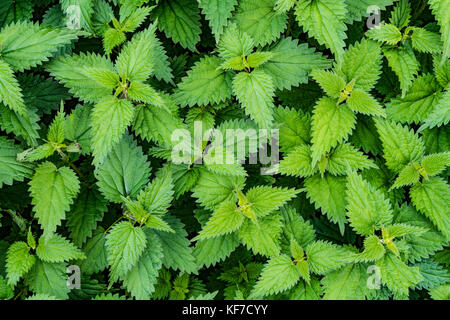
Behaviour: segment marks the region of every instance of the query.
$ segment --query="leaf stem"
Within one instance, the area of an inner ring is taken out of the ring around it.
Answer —
[[[117,219],[114,223],[105,230],[104,234],[105,234],[118,222],[125,217],[123,215]]]

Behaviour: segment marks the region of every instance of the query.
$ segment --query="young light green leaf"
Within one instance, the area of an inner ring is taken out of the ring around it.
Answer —
[[[119,141],[121,137],[125,132],[127,128],[132,122],[134,114],[134,109],[132,104],[130,101],[123,99],[119,99],[111,95],[103,98],[96,104],[92,112],[91,118],[92,138],[92,145],[94,160],[94,164],[97,166],[102,163],[107,155],[111,150]]]
[[[48,239],[40,238],[36,249],[36,253],[40,260],[47,262],[62,262],[77,259],[84,259],[85,255],[74,245],[69,241],[63,237],[55,234]]]
[[[122,203],[121,196],[125,197],[129,196],[132,198],[138,195],[139,191],[147,184],[150,174],[150,167],[147,162],[147,158],[143,153],[141,147],[136,144],[130,135],[124,135],[120,142],[116,144],[103,163],[96,169],[95,174],[98,180],[97,184],[101,192],[107,200],[117,203]]]
[[[239,4],[237,11],[234,16],[234,20],[241,31],[246,33],[254,39],[256,45],[264,46],[264,45],[269,44],[279,37],[285,28],[287,23],[287,15],[283,13],[279,14],[274,10],[275,0],[242,0]]]
[[[351,225],[359,234],[369,236],[373,234],[375,230],[379,230],[382,226],[390,224],[393,218],[391,205],[382,192],[376,189],[355,172],[351,172],[347,177],[347,199],[348,203],[346,208],[349,219]]]
[[[60,225],[62,219],[65,219],[65,214],[69,209],[80,189],[79,181],[76,175],[70,168],[66,167],[57,168],[53,163],[45,162],[38,167],[30,182],[30,191],[32,198],[33,210],[38,221],[44,231],[44,236],[47,237],[56,231],[57,226]]]
[[[323,97],[316,104],[312,118],[312,154],[313,166],[317,163],[323,155],[340,142],[346,139],[354,128],[356,120],[356,118],[352,111],[345,105],[337,105],[335,100],[327,97]]]
[[[269,262],[265,265],[260,277],[255,285],[251,294],[252,297],[258,298],[268,295],[279,293],[291,288],[300,280],[300,274],[288,256],[284,255],[280,255],[269,260]],[[272,276],[276,273],[277,277]]]
[[[323,44],[333,52],[338,60],[342,57],[346,36],[345,32],[347,28],[344,22],[347,11],[344,0],[319,0],[315,1],[301,0],[297,4],[295,14],[296,18],[299,23],[309,35],[317,39],[320,44]]]
[[[212,104],[217,104],[231,97],[232,92],[231,81],[231,76],[229,73],[219,69],[222,62],[218,57],[207,56],[199,60],[178,85],[178,92],[177,90],[174,97],[176,102],[183,106],[188,106]]]
[[[259,69],[257,69],[250,73],[241,72],[234,77],[233,82],[233,91],[237,98],[245,109],[246,114],[250,115],[252,119],[256,121],[260,128],[271,128],[273,120],[273,109],[274,107],[273,102],[274,88],[272,78],[263,71]]]
[[[26,243],[21,241],[17,241],[12,244],[8,249],[6,256],[6,276],[8,280],[8,284],[15,286],[18,281],[32,268],[36,260],[35,256],[30,254],[30,247]]]
[[[119,279],[118,278],[126,275],[136,264],[147,246],[147,240],[144,231],[139,227],[134,227],[129,221],[122,221],[112,227],[106,238],[107,257],[110,268],[110,285]]]

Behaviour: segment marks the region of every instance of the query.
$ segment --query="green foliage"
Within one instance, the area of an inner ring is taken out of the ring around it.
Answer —
[[[44,162],[36,169],[35,173],[30,182],[30,192],[32,199],[33,209],[46,238],[56,231],[57,226],[61,224],[61,220],[65,218],[65,214],[69,209],[80,188],[78,179],[74,171],[67,167],[57,168],[52,162]]]
[[[450,157],[449,141],[450,101],[450,0],[47,0],[43,1],[3,0],[0,6],[0,299],[13,300],[245,300],[260,299],[325,300],[449,299],[450,188],[448,184]],[[80,290],[67,285],[69,267],[78,266],[82,275]],[[376,24],[379,7],[382,21]]]
[[[124,221],[115,225],[108,234],[106,240],[107,255],[110,268],[110,281],[113,282],[119,278],[125,276],[128,272],[138,261],[146,247],[147,243],[144,231],[140,227],[135,227],[129,222]]]

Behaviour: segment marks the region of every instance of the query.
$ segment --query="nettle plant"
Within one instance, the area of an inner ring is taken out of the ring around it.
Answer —
[[[0,9],[0,298],[29,300],[60,299],[88,300],[165,299],[177,300],[192,299],[338,299],[448,299],[450,295],[449,254],[450,227],[449,148],[450,21],[448,0],[53,0],[42,1],[5,0]],[[374,5],[382,23],[368,29]]]
[[[400,0],[398,4],[394,9],[388,23],[383,23],[367,32],[367,37],[383,43],[383,53],[387,60],[389,65],[399,78],[403,99],[419,70],[419,63],[413,51],[425,53],[439,53],[441,45],[441,38],[439,34],[426,29],[410,25],[411,15],[411,6],[408,0]],[[435,6],[432,1],[431,7]],[[442,59],[444,63],[445,56]]]

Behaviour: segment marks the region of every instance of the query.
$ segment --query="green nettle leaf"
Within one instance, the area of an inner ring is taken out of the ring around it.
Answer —
[[[323,298],[325,300],[365,300],[369,293],[369,290],[367,284],[367,280],[369,276],[366,265],[361,263],[356,263],[352,264],[349,264],[335,271],[329,273],[320,281],[324,287],[325,294]]]
[[[148,244],[145,233],[142,228],[133,226],[129,221],[122,221],[113,226],[108,234],[107,233],[106,239],[107,257],[110,268],[110,284],[114,283],[120,277],[124,276],[135,266]]]
[[[199,2],[199,6],[202,10],[202,12],[208,21],[217,43],[220,38],[223,32],[225,26],[227,26],[228,22],[232,15],[232,11],[233,11],[238,2],[237,0],[203,0]]]
[[[82,259],[86,256],[76,247],[65,238],[55,234],[48,239],[40,238],[36,249],[36,253],[40,260],[47,262],[62,262],[71,260],[76,259]]]
[[[375,230],[379,230],[382,226],[390,224],[393,218],[391,205],[382,192],[376,189],[355,172],[351,172],[347,178],[347,213],[351,225],[360,235],[372,235]]]
[[[39,136],[38,130],[40,129],[39,123],[38,125],[39,118],[35,111],[27,110],[27,114],[23,116],[13,111],[7,107],[0,103],[0,128],[8,133],[13,133],[18,136],[24,139],[29,145],[33,146],[37,146],[37,140]]]
[[[424,129],[438,127],[445,125],[450,121],[450,108],[447,106],[450,105],[450,90],[446,90],[439,101],[435,106],[433,110],[429,115],[427,119],[425,119],[423,125],[419,129],[419,131],[423,131]]]
[[[72,30],[67,28],[63,29],[56,29],[46,28],[30,22],[20,21],[22,22],[13,23],[0,30],[0,45],[1,59],[5,62],[10,65],[13,70],[21,72],[37,66],[45,62],[60,48],[69,44],[79,36]]]
[[[448,182],[450,167],[450,0],[41,0],[0,0],[0,300],[286,300],[450,300],[450,190]]]
[[[450,27],[448,23],[450,12],[449,14],[448,7],[448,0],[429,0],[428,3],[440,27],[442,41],[443,43],[443,49],[442,62],[443,62],[450,57]]]
[[[442,245],[446,245],[445,237],[433,227],[432,223],[423,215],[419,213],[411,206],[404,205],[398,209],[399,211],[394,222],[401,223],[407,223],[414,226],[423,228],[429,230],[423,233],[412,235],[406,235],[404,238],[409,248],[408,253],[408,260],[412,262],[426,258],[433,254],[437,251],[442,250]]]
[[[147,161],[147,157],[143,154],[142,149],[129,135],[124,135],[120,142],[112,149],[103,163],[97,168],[95,172],[98,182],[99,190],[107,200],[117,203],[122,203],[122,197],[130,196],[132,198],[136,196],[139,192],[148,182],[150,174],[150,167]]]
[[[327,174],[322,177],[319,175],[315,175],[306,179],[305,180],[305,186],[308,198],[314,202],[316,208],[320,208],[332,222],[337,223],[342,231],[346,220],[346,213],[345,208],[347,203],[345,197],[341,196],[346,192],[346,177],[337,177]]]
[[[401,29],[408,25],[411,19],[411,6],[409,2],[409,1],[400,0],[396,5],[393,10],[390,17],[389,22]]]
[[[34,4],[27,1],[22,0],[16,1],[10,0],[6,0],[8,1],[4,1],[2,8],[0,10],[0,28],[12,22],[22,20],[28,20],[32,18],[34,9]]]
[[[154,291],[158,276],[158,272],[162,265],[163,252],[159,240],[156,235],[144,231],[147,239],[147,247],[135,265],[123,278],[124,284],[132,296],[139,300],[149,300]]]
[[[305,247],[314,241],[315,237],[315,231],[313,227],[309,221],[305,221],[297,212],[295,209],[290,206],[284,206],[280,208],[280,212],[282,219],[284,223],[284,227],[282,240],[288,239],[290,244],[291,239],[294,239],[301,247]],[[281,243],[284,245],[286,243]]]
[[[177,218],[170,215],[166,215],[165,220],[176,233],[172,233],[156,230],[154,231],[158,237],[164,254],[162,261],[165,267],[184,272],[197,274],[197,267],[190,243],[190,242],[187,238],[187,233],[184,229],[184,225]]]
[[[128,32],[132,32],[134,31],[139,27],[149,14],[153,8],[151,7],[143,7],[137,8],[132,12],[129,15],[124,13],[126,6],[126,5],[121,8],[121,12],[120,12],[123,29],[127,31]],[[125,19],[123,18],[126,17]]]
[[[132,126],[134,132],[144,139],[168,146],[173,145],[172,134],[176,129],[185,129],[185,125],[177,113],[178,109],[173,100],[167,95],[158,92],[158,94],[162,99],[165,106],[164,107],[154,106],[152,104],[136,106],[135,115]]]
[[[91,79],[95,81],[101,85],[106,88],[113,89],[118,85],[120,80],[118,75],[114,72],[110,70],[106,69],[93,67],[89,67],[84,69],[84,73],[86,77]]]
[[[130,84],[127,94],[130,98],[135,101],[145,103],[152,104],[158,107],[163,107],[164,103],[163,99],[159,96],[158,92],[150,86],[139,81],[135,81]]]
[[[245,183],[245,178],[240,176],[228,176],[216,174],[206,170],[201,170],[199,178],[193,190],[193,195],[201,205],[208,209],[213,210],[219,206],[222,202],[235,200],[234,190],[243,190]]]
[[[240,230],[240,235],[244,236],[243,241],[246,242],[247,237],[253,226],[245,223],[246,221],[245,217],[249,218],[252,222],[256,224],[257,228],[256,232],[260,232],[260,226],[258,222],[258,218],[262,218],[280,206],[295,195],[298,191],[291,189],[287,189],[267,187],[257,187],[249,190],[245,196],[240,190],[231,190],[235,193],[239,200],[237,206],[234,199],[226,200],[220,204],[195,240],[215,237],[231,233],[239,229],[243,226],[244,231]],[[264,240],[268,241],[263,247],[268,243],[271,252],[278,250],[277,244],[273,242],[272,236],[278,237],[279,233],[279,228],[273,228],[274,233]],[[259,250],[252,239],[251,243],[247,242],[254,250]],[[278,222],[278,216],[274,216]],[[264,219],[264,224],[268,221]],[[266,250],[264,247],[262,250]]]
[[[293,39],[289,38],[283,38],[276,44],[271,46],[267,49],[273,54],[266,63],[261,66],[265,73],[271,76],[276,89],[291,89],[292,86],[296,86],[302,83],[306,83],[308,80],[308,73],[314,69],[323,69],[331,67],[330,61],[323,56],[320,52],[315,52],[314,48],[309,48],[306,43],[298,44],[298,39]]]
[[[450,153],[448,152],[444,152],[446,153],[431,154],[424,157],[422,161],[422,166],[425,171],[427,176],[431,176],[439,174],[443,171],[444,171],[447,166],[450,165]]]
[[[240,243],[239,237],[236,233],[232,233],[228,235],[215,237],[197,241],[197,242],[194,248],[193,255],[194,255],[198,265],[207,267],[216,265],[219,262],[225,259],[237,248]]]
[[[323,97],[316,104],[312,118],[312,158],[313,164],[316,164],[322,157],[324,155],[339,143],[346,139],[354,128],[355,127],[356,117],[346,104],[337,105],[335,100],[327,97]]]
[[[382,23],[382,24],[369,30],[366,34],[369,38],[391,45],[395,45],[402,40],[402,35],[400,31],[395,25],[387,23]]]
[[[25,106],[22,93],[17,80],[15,78],[12,70],[8,64],[1,60],[0,61],[0,102],[4,103],[7,106],[12,110],[22,115],[25,114]]]
[[[428,289],[433,288],[446,283],[449,282],[450,274],[439,264],[433,260],[429,259],[414,265],[419,267],[420,272],[425,279],[418,283],[417,288],[421,289],[422,288]]]
[[[318,279],[312,278],[310,284],[309,284],[304,281],[301,280],[291,291],[291,293],[289,298],[292,300],[320,300],[323,293],[323,289]]]
[[[300,145],[294,149],[284,157],[284,159],[280,161],[279,168],[280,173],[288,175],[305,177],[312,176],[317,170],[317,168],[312,166],[312,153],[311,148],[307,145]]]
[[[46,262],[36,259],[36,262],[33,267],[26,276],[26,284],[29,286],[30,290],[36,294],[45,294],[63,300],[68,299],[68,293],[70,289],[67,285],[66,263],[52,263]]]
[[[373,235],[366,237],[364,241],[364,251],[356,258],[360,261],[375,261],[383,257],[386,251],[381,241],[377,236]]]
[[[353,258],[351,252],[343,248],[333,244],[327,242],[321,241],[317,241],[312,243],[305,248],[305,252],[307,257],[307,261],[311,272],[318,274],[325,274],[331,271],[339,268],[345,264],[351,262]]]
[[[249,219],[245,220],[242,226],[238,231],[238,234],[244,244],[256,254],[260,254],[269,257],[277,256],[280,251],[279,240],[282,230],[282,225],[280,216],[277,214],[273,214],[257,220],[259,222],[255,223]]]
[[[311,71],[311,75],[315,81],[319,84],[323,91],[329,96],[333,98],[339,98],[341,91],[345,88],[346,84],[345,80],[336,74],[335,72],[322,70],[316,70]]]
[[[61,100],[65,101],[70,98],[68,91],[61,85],[52,79],[42,76],[34,74],[19,74],[17,78],[22,89],[24,102],[28,109],[37,109],[38,114],[50,114],[53,110],[57,110],[60,105]]]
[[[219,55],[222,59],[227,60],[234,58],[239,58],[242,62],[242,57],[250,55],[255,45],[253,38],[248,35],[245,30],[240,31],[235,23],[231,23],[225,30],[224,33],[219,42],[217,46],[217,51]]]
[[[36,257],[30,254],[30,248],[25,242],[19,241],[13,243],[8,249],[6,256],[6,269],[8,284],[15,286],[18,281],[32,268],[36,261]]]
[[[80,266],[81,271],[89,275],[98,272],[102,271],[108,267],[107,253],[106,246],[106,237],[103,229],[100,227],[95,233],[92,238],[89,239],[83,249],[83,251],[86,255],[86,259],[82,260]]]
[[[222,70],[218,69],[222,62],[218,57],[207,56],[198,61],[192,69],[187,74],[178,85],[178,90],[175,94],[175,101],[183,106],[189,106],[211,104],[216,104],[222,102],[231,97],[232,91],[231,83],[232,79],[231,74]]]
[[[106,54],[111,54],[111,53],[113,49],[121,44],[126,41],[126,37],[125,33],[119,30],[113,28],[109,28],[104,34],[103,42],[103,46]]]
[[[94,162],[96,165],[100,164],[108,153],[119,140],[133,120],[134,114],[133,104],[129,101],[124,99],[119,99],[113,96],[106,96],[94,106],[91,117],[92,139],[92,149],[94,157]]]
[[[159,41],[156,37],[155,32],[156,26],[151,24],[148,28],[134,35],[132,39],[124,46],[116,60],[116,66],[117,72],[120,76],[125,77],[130,81],[145,81],[151,74],[154,68],[153,64],[156,64],[155,57],[152,51],[159,46]]]
[[[106,201],[95,187],[91,188],[82,188],[80,193],[71,210],[68,216],[67,225],[70,231],[70,237],[76,245],[81,246],[86,241],[88,237],[92,236],[92,232],[96,229],[97,223],[103,219],[104,214],[107,210]]]
[[[299,23],[309,35],[317,39],[320,44],[323,44],[333,52],[338,60],[340,59],[345,45],[344,40],[347,38],[345,32],[347,28],[344,22],[347,12],[345,2],[344,0],[301,0],[297,2],[295,14],[296,18]]]
[[[351,46],[346,50],[341,63],[338,64],[337,71],[338,75],[342,76],[347,83],[350,83],[353,79],[355,82],[354,88],[358,88],[368,92],[374,87],[381,73],[382,58],[380,45],[374,41],[364,39],[359,42]]]
[[[83,106],[78,104],[71,114],[65,117],[64,132],[66,139],[75,142],[79,144],[81,148],[80,153],[83,154],[87,154],[91,152],[91,142],[92,138],[91,133],[90,122],[91,106],[87,105]]]
[[[382,142],[384,155],[388,168],[395,172],[399,172],[407,165],[412,162],[417,162],[421,160],[424,154],[424,145],[422,140],[413,130],[389,120],[376,120],[376,126]]]
[[[448,300],[450,295],[449,293],[450,291],[450,285],[448,284],[442,284],[429,290],[431,298],[434,300]]]
[[[412,33],[411,37],[412,47],[417,51],[427,53],[439,53],[440,51],[441,43],[440,34],[428,31],[422,28],[411,27]]]
[[[381,278],[382,283],[388,287],[392,291],[397,295],[404,296],[408,294],[409,288],[413,288],[417,284],[423,279],[418,267],[410,267],[392,253],[388,253],[381,259],[376,262],[376,265],[380,268]]]
[[[387,113],[392,120],[398,121],[404,123],[418,123],[428,118],[442,96],[440,87],[434,76],[428,74],[416,78],[409,89],[406,95],[402,98],[394,98],[387,106]]]
[[[416,184],[411,188],[410,193],[413,204],[418,210],[431,220],[431,221],[449,240],[450,236],[450,213],[448,204],[450,200],[450,189],[447,183],[441,177],[433,177]]]
[[[17,155],[22,151],[19,146],[15,145],[13,140],[9,140],[5,137],[0,137],[0,188],[4,185],[11,185],[15,181],[22,181],[26,178],[30,177],[33,173],[32,169],[33,167],[32,165],[24,162],[17,161]]]
[[[342,175],[346,173],[348,166],[353,169],[358,169],[377,168],[374,162],[361,152],[348,143],[343,143],[334,149],[327,159],[326,170],[330,173],[334,175]]]
[[[261,297],[282,292],[293,287],[300,279],[300,274],[290,258],[284,254],[269,260],[269,262],[265,265],[260,277],[252,292],[252,297]],[[276,274],[276,277],[272,276]]]
[[[137,198],[139,203],[143,204],[142,205],[149,213],[159,215],[165,214],[170,206],[173,199],[174,192],[173,187],[171,172],[168,170],[164,170],[166,171],[159,172],[157,177],[142,191]]]
[[[274,211],[286,202],[293,198],[299,191],[294,189],[283,188],[279,188],[264,186],[260,186],[251,188],[247,191],[246,196],[249,203],[251,203],[251,210],[253,210],[257,218],[263,217]]]
[[[25,299],[28,301],[39,300],[37,301],[44,300],[58,300],[57,298],[46,294],[35,294]]]
[[[270,43],[277,39],[286,27],[287,21],[287,15],[283,13],[279,14],[274,10],[276,0],[242,0],[239,4],[234,19],[240,30],[247,33],[254,39],[256,45],[262,46]]]
[[[274,53],[272,52],[266,52],[262,51],[264,52],[257,52],[250,54],[247,58],[247,62],[249,67],[251,68],[255,68],[265,63],[274,56]]]
[[[406,46],[399,48],[383,48],[383,52],[387,60],[389,65],[398,77],[400,82],[400,86],[402,91],[402,97],[405,96],[407,91],[410,87],[414,79],[417,74],[419,68],[419,64],[410,46]]]
[[[183,1],[179,0],[164,0],[159,2],[156,8],[153,10],[152,15],[154,18],[158,18],[158,28],[162,31],[176,43],[180,43],[182,47],[195,51],[196,50],[195,46],[200,40],[201,27],[200,20],[200,12],[196,1],[192,0],[187,0]]]
[[[45,162],[36,169],[35,173],[30,182],[30,190],[35,216],[38,220],[44,232],[45,237],[47,237],[56,231],[57,226],[61,224],[61,220],[65,219],[65,215],[80,189],[79,181],[76,175],[70,168],[66,167],[57,168],[53,163]]]
[[[76,55],[61,57],[50,62],[46,67],[47,71],[69,89],[69,92],[78,98],[86,102],[97,102],[106,96],[112,94],[112,89],[103,85],[102,83],[97,81],[95,77],[96,74],[101,73],[115,74],[116,72],[113,63],[108,59],[99,55],[88,53],[89,54],[81,53],[80,55]]]
[[[271,75],[270,76],[260,69],[257,69],[250,73],[244,72],[238,73],[233,80],[233,91],[237,98],[245,109],[246,114],[256,121],[260,128],[271,128],[273,120],[273,111],[274,107],[273,103],[274,87]]]
[[[376,115],[386,117],[385,111],[383,109],[379,104],[378,101],[369,94],[364,91],[360,89],[353,89],[351,93],[350,97],[348,97],[346,101],[347,105],[352,111],[357,112],[368,115]]]
[[[277,0],[275,4],[275,10],[280,13],[286,12],[290,10],[296,3],[296,0]]]
[[[400,172],[394,183],[392,187],[391,186],[392,189],[417,183],[418,182],[420,178],[420,174],[414,165],[408,165],[401,171]]]
[[[245,217],[240,210],[238,210],[234,201],[226,201],[221,204],[213,214],[205,226],[199,234],[198,239],[205,239],[222,235],[228,234],[240,228],[244,221]]]

